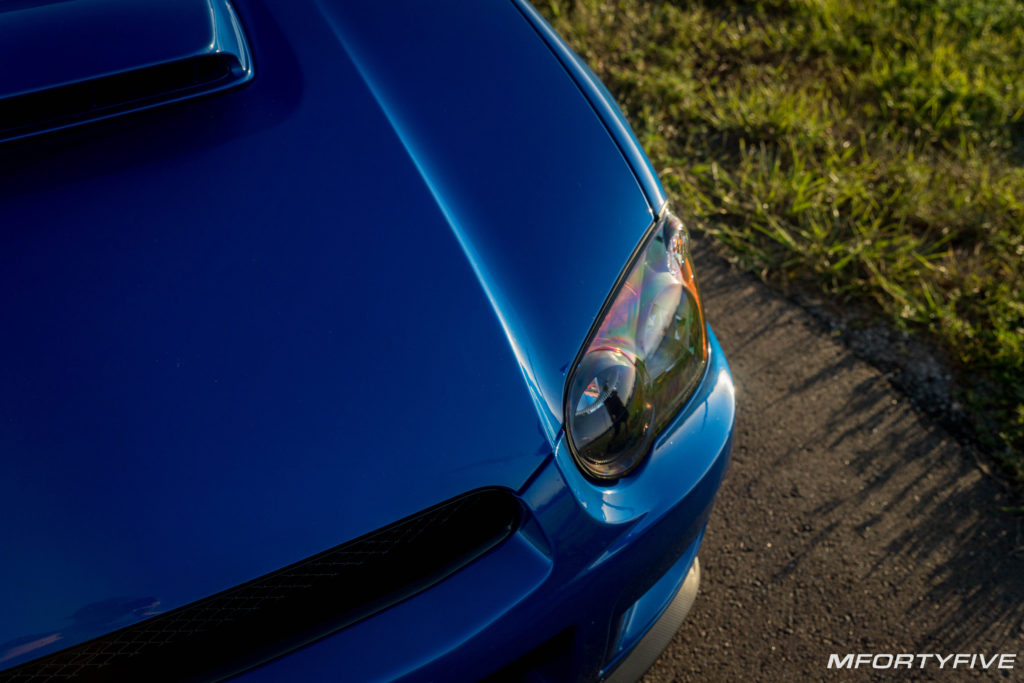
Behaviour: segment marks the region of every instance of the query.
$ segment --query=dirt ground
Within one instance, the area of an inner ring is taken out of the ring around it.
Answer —
[[[701,554],[702,583],[695,607],[667,650],[648,673],[644,681],[849,680],[880,678],[903,680],[957,680],[983,675],[1002,680],[1024,680],[1024,518],[997,511],[1009,502],[999,482],[986,474],[986,462],[932,419],[922,415],[882,372],[855,357],[818,319],[702,248],[696,256],[708,315],[732,366],[737,386],[738,416],[733,460],[711,518]],[[830,653],[961,653],[976,654],[1017,653],[1014,670],[940,670],[933,658],[924,669],[838,671],[827,667]]]

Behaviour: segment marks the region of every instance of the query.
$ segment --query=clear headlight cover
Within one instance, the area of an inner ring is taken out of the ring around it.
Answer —
[[[666,210],[649,232],[604,309],[597,325],[570,373],[567,384],[565,410],[566,433],[571,452],[586,475],[601,480],[618,479],[639,465],[648,453],[656,435],[672,420],[700,382],[708,354],[706,327],[690,259],[688,234],[680,221]]]

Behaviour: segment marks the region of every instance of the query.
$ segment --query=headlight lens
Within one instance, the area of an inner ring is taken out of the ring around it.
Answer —
[[[665,210],[640,247],[603,311],[596,330],[592,332],[569,376],[566,393],[565,422],[570,449],[584,473],[601,480],[620,478],[641,463],[657,434],[669,423],[698,385],[707,359],[707,336],[695,278],[690,261],[688,235],[680,220]]]

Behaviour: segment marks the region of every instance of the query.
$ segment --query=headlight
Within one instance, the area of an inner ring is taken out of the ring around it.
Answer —
[[[589,476],[603,480],[620,478],[641,463],[650,449],[656,435],[671,421],[699,383],[707,358],[707,336],[695,278],[690,262],[688,234],[680,221],[666,210],[647,234],[610,297],[568,377],[565,407],[565,422],[569,448],[582,470]]]

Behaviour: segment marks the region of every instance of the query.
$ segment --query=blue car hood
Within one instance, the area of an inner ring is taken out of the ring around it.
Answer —
[[[529,22],[510,2],[413,2],[385,13],[373,2],[235,2],[250,41],[256,77],[242,90],[0,147],[0,326],[0,606],[0,669],[242,583],[479,486],[521,487],[548,454],[559,427],[563,377],[624,263],[651,219],[651,210],[628,164],[585,98]]]

